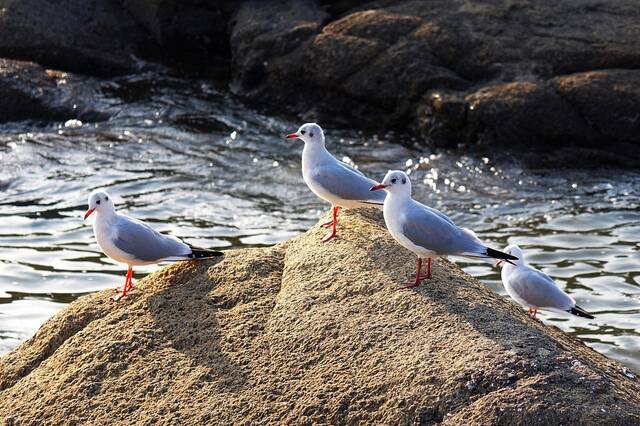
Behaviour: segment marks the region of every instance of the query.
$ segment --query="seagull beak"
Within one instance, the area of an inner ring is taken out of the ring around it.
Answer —
[[[500,261],[497,261],[495,266],[498,267],[503,265],[504,263],[504,261],[502,260],[498,260]]]
[[[88,209],[85,214],[84,217],[85,220],[94,212],[95,208],[91,209]]]
[[[375,185],[370,188],[370,191],[375,191],[379,190],[384,189],[388,186],[383,184],[377,184],[379,185]]]
[[[295,139],[299,137],[300,136],[296,133],[291,133],[285,136],[287,137],[285,138],[290,139]]]

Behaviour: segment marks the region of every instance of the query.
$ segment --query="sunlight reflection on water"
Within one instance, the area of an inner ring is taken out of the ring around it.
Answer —
[[[281,138],[300,125],[260,115],[206,85],[172,81],[123,104],[117,117],[106,123],[64,126],[64,122],[35,130],[25,125],[5,125],[0,140],[0,351],[7,352],[33,333],[43,321],[82,294],[114,286],[123,280],[124,269],[98,252],[90,226],[81,220],[89,190],[106,186],[122,210],[196,246],[219,248],[271,245],[307,230],[328,208],[307,190],[300,176],[300,145]],[[369,137],[356,132],[327,129],[328,146],[339,157],[354,161],[362,171],[380,180],[388,169],[399,168],[411,172],[416,198],[447,213],[459,224],[474,229],[480,237],[499,249],[512,242],[522,246],[530,262],[552,276],[585,308],[598,316],[594,321],[544,313],[541,319],[581,338],[592,347],[640,371],[640,249],[640,175],[626,171],[527,172],[509,164],[494,164],[490,159],[437,155],[408,141],[394,143],[395,135]],[[500,294],[504,294],[497,270],[484,263],[462,261],[464,268]],[[158,268],[151,266],[135,270],[137,278]]]

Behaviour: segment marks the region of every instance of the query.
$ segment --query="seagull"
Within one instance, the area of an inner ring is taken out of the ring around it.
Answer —
[[[411,196],[411,183],[407,174],[401,171],[389,171],[381,183],[370,188],[370,192],[384,189],[387,193],[383,210],[386,225],[390,233],[401,245],[414,253],[418,256],[417,269],[415,281],[402,283],[401,288],[409,288],[418,286],[421,280],[431,278],[431,257],[454,255],[481,259],[518,260],[514,256],[492,249],[484,245],[472,231],[456,226],[452,220],[439,211],[424,205],[414,200]],[[427,273],[421,276],[422,258],[427,257]]]
[[[124,285],[118,289],[118,294],[111,299],[117,301],[126,296],[128,291],[133,287],[132,277],[134,265],[143,265],[159,263],[165,261],[172,261],[215,258],[223,256],[222,252],[192,248],[174,237],[159,233],[143,222],[116,212],[112,197],[106,191],[96,190],[91,193],[88,199],[88,209],[84,215],[85,221],[92,213],[96,212],[96,218],[93,225],[94,235],[101,250],[112,259],[128,265],[128,269]]]
[[[505,252],[518,257],[520,259],[511,264],[507,264],[502,267],[501,277],[505,288],[510,297],[529,311],[534,319],[539,309],[557,312],[567,312],[577,316],[591,319],[595,318],[576,304],[573,298],[559,288],[555,282],[546,274],[530,266],[524,259],[522,250],[516,245],[510,245],[506,247]],[[498,264],[503,263],[499,260]]]
[[[325,137],[322,129],[317,123],[306,123],[301,126],[297,132],[288,134],[285,138],[302,140],[305,144],[302,155],[302,172],[304,181],[314,194],[332,204],[333,219],[323,224],[324,227],[332,227],[332,232],[323,238],[322,242],[328,242],[336,236],[338,214],[341,208],[349,209],[363,207],[373,207],[382,208],[385,197],[385,193],[373,194],[368,189],[377,182],[368,178],[361,172],[349,165],[336,159],[325,147]]]

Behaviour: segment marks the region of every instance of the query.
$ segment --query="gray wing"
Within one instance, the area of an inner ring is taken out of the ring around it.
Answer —
[[[337,160],[339,164],[362,176],[365,176],[361,171],[355,168],[349,164],[342,161]]]
[[[529,267],[519,267],[510,274],[508,278],[511,288],[524,300],[533,306],[544,308],[555,308],[565,311],[571,308],[574,304],[573,299],[558,287],[554,281],[546,274]]]
[[[402,233],[414,244],[443,255],[454,255],[481,256],[486,249],[473,234],[457,226],[447,217],[443,213],[414,201],[402,214]]]
[[[158,261],[158,260],[176,257],[185,257],[191,253],[191,249],[185,244],[176,239],[159,233],[143,222],[124,216],[119,216],[115,227],[114,244],[121,250],[135,257],[135,259],[146,262]]]
[[[371,187],[378,183],[373,180],[368,178],[360,172],[345,164],[336,160],[335,162],[320,166],[315,168],[311,176],[312,179],[326,191],[337,196],[345,200],[351,200],[380,205],[384,204],[384,199],[386,195],[385,191],[370,191]]]

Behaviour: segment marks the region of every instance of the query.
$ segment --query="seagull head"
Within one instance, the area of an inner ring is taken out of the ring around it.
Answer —
[[[111,212],[115,211],[115,207],[112,199],[110,195],[106,192],[102,190],[95,190],[89,195],[88,202],[88,209],[84,215],[84,219],[87,219],[95,210],[99,213],[104,213]]]
[[[524,260],[523,251],[517,245],[513,244],[506,246],[503,251],[507,254],[514,256],[518,258],[518,260],[515,260],[509,261],[514,263],[518,265],[525,261]],[[501,260],[496,263],[496,266],[501,266],[505,265],[505,261]]]
[[[299,139],[306,143],[304,144],[319,143],[324,144],[324,133],[322,129],[318,124],[314,123],[304,123],[295,133],[291,133],[286,136],[287,139]]]
[[[402,194],[411,195],[411,183],[409,178],[407,174],[401,171],[397,170],[390,170],[386,175],[381,183],[372,187],[371,187],[370,191],[375,191],[383,189],[390,193],[395,194]]]

